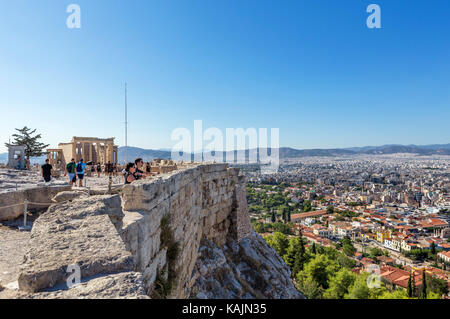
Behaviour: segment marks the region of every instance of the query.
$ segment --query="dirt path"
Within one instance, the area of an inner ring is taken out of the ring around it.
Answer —
[[[30,237],[30,232],[22,232],[15,228],[5,226],[0,223],[0,285],[5,288],[0,293],[0,299],[5,298],[12,298],[16,293],[18,274],[19,276],[19,266],[25,253],[25,246]]]

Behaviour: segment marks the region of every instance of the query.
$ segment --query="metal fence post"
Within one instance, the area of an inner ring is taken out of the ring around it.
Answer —
[[[108,193],[111,194],[112,186],[112,178],[113,177],[109,176],[108,189]]]
[[[27,215],[28,201],[29,200],[25,199],[24,204],[24,228],[26,228],[27,224],[26,226],[27,220]]]
[[[23,226],[19,226],[19,230],[22,231],[30,230],[32,228],[28,226],[27,225],[27,215],[28,205],[28,201],[26,198],[24,201],[24,224]]]

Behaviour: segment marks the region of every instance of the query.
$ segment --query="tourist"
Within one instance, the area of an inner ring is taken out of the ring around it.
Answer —
[[[105,171],[107,172],[108,176],[112,176],[113,174],[113,166],[111,162],[109,160],[106,166]]]
[[[90,162],[90,175],[88,176],[94,176],[96,170],[95,165],[93,162]]]
[[[70,184],[73,185],[76,183],[76,165],[75,160],[73,157],[70,162],[66,165],[66,171],[64,175],[65,177],[68,173],[69,176]]]
[[[22,169],[22,162],[21,155],[18,155],[17,158],[17,169],[20,170]]]
[[[143,167],[144,163],[142,158],[137,158],[135,161],[136,169],[136,173],[137,171],[138,176],[140,176],[140,178],[144,178],[148,176],[151,176],[151,173],[144,172],[142,169],[143,169]]]
[[[151,173],[151,166],[150,162],[147,162],[146,165],[146,171],[147,173]]]
[[[136,174],[136,167],[134,163],[128,163],[125,169],[124,170],[124,183],[126,184],[130,184],[134,181],[139,179],[139,178]]]
[[[82,184],[84,178],[86,166],[83,159],[80,159],[80,162],[77,164],[76,169],[76,173],[79,180],[79,187],[83,187]]]
[[[100,177],[102,169],[100,162],[99,164],[98,162],[96,167],[97,173],[99,178]]]
[[[51,178],[53,174],[54,174],[52,165],[50,164],[49,163],[49,159],[46,159],[44,165],[42,165],[41,170],[41,172],[45,182],[47,183],[51,181]]]

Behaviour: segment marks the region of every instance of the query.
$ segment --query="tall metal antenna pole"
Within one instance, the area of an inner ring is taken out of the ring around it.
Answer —
[[[128,149],[127,136],[128,123],[127,118],[127,83],[125,83],[125,163],[127,163],[127,153]]]

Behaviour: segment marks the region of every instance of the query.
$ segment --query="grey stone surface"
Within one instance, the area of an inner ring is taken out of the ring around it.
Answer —
[[[57,194],[52,198],[52,202],[56,203],[60,203],[64,202],[78,198],[84,197],[84,198],[88,197],[88,196],[87,192],[75,190],[70,190],[72,191],[66,191],[60,192]]]
[[[258,298],[281,299],[301,299],[305,297],[295,289],[290,277],[291,273],[288,267],[272,248],[270,248],[260,236],[253,232],[239,242],[229,239],[221,250],[213,241],[204,240],[199,250],[199,257],[192,275],[192,286],[190,294],[190,298],[209,299],[241,299]]]
[[[81,270],[81,277],[85,278],[100,274],[105,274],[132,270],[133,260],[131,253],[127,251],[111,219],[119,220],[122,214],[120,203],[120,198],[116,195],[111,196],[95,196],[85,199],[51,206],[48,211],[40,216],[35,222],[19,277],[19,288],[24,291],[35,292],[57,285],[66,281],[69,275],[66,270],[69,265],[78,265]]]
[[[145,292],[141,273],[133,272],[125,272],[123,273],[113,274],[91,279],[86,282],[83,282],[68,289],[36,293],[35,294],[25,293],[19,293],[17,298],[24,299],[149,299]]]

